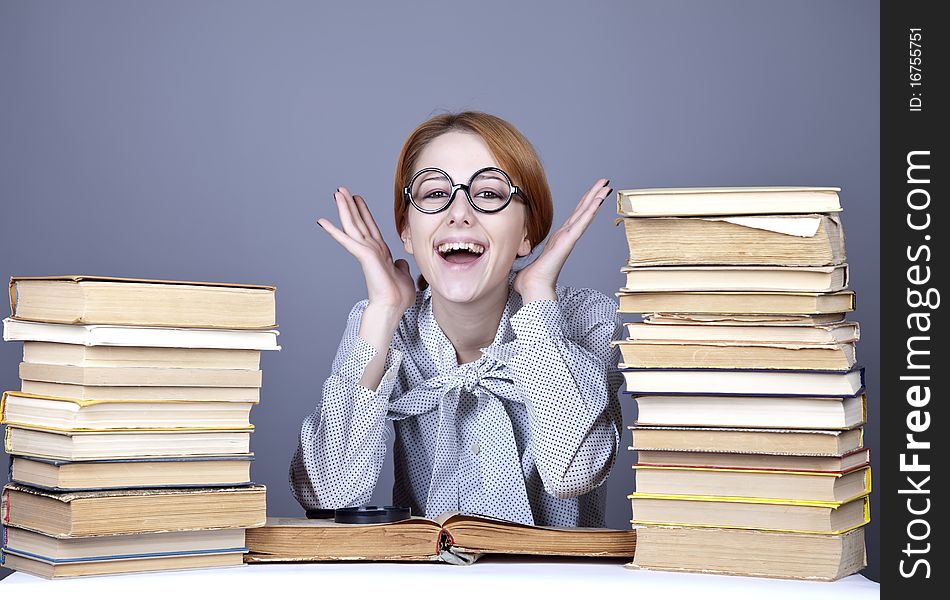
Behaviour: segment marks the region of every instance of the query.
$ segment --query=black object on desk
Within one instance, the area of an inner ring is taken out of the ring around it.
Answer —
[[[313,509],[306,511],[306,517],[309,519],[333,519],[335,515],[335,509]]]
[[[335,511],[335,523],[358,524],[389,523],[409,519],[411,515],[411,511],[409,507],[388,506],[364,506],[360,507],[342,508]]]

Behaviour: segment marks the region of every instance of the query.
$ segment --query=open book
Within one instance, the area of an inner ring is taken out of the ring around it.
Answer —
[[[264,527],[247,530],[246,543],[250,553],[244,557],[247,563],[325,561],[336,560],[440,561],[460,565],[471,564],[487,553],[583,556],[594,557],[633,557],[636,543],[636,531],[598,528],[571,528],[532,526],[476,515],[467,515],[454,512],[444,514],[434,520],[416,517],[393,523],[358,525],[336,523],[332,519],[268,518]]]

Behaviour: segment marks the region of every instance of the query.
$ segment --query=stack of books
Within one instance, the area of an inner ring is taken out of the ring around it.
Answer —
[[[866,410],[863,370],[854,359],[859,325],[844,318],[854,307],[854,295],[849,286],[837,188],[768,188],[631,189],[618,192],[618,211],[624,223],[629,247],[625,286],[619,291],[620,312],[643,314],[643,322],[627,323],[627,338],[619,342],[627,391],[637,401],[638,417],[632,428],[637,490],[630,495],[638,543],[631,567],[833,581],[866,566],[863,527],[869,520],[868,496],[871,484],[869,454],[862,441]]]
[[[4,449],[10,456],[10,482],[2,492],[3,566],[47,577],[59,577],[205,567],[242,565],[245,551],[245,529],[265,524],[265,488],[250,481],[250,410],[260,400],[260,351],[277,349],[274,287],[263,286],[76,276],[57,277],[13,277],[10,283],[11,317],[4,320],[4,340],[23,342],[23,361],[19,366],[21,390],[5,392],[0,403],[0,422],[5,423]]]

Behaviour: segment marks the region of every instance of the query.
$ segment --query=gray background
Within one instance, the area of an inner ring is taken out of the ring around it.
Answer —
[[[415,125],[438,111],[476,109],[497,114],[519,127],[536,146],[545,164],[556,203],[555,226],[564,221],[582,193],[599,177],[610,177],[613,188],[736,185],[840,185],[851,272],[863,334],[857,356],[867,368],[870,406],[866,445],[878,446],[879,294],[879,5],[868,1],[486,2],[475,3],[158,2],[0,2],[0,276],[77,273],[276,284],[282,352],[265,354],[263,401],[253,412],[254,480],[267,484],[269,515],[301,515],[285,480],[300,422],[316,405],[351,306],[367,294],[358,263],[313,223],[319,215],[338,219],[331,203],[332,190],[343,184],[366,197],[397,257],[402,255],[392,224],[392,179],[400,144]],[[607,202],[561,272],[561,282],[614,293],[627,247]],[[622,448],[609,483],[608,526],[629,527],[633,454]],[[16,390],[20,344],[0,344],[0,386]],[[878,579],[879,501],[875,491],[868,534],[869,576]],[[386,464],[373,501],[390,500],[391,464]],[[623,419],[632,423],[636,411],[627,399]]]

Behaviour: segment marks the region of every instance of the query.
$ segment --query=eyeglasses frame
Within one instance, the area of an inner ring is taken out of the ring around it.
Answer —
[[[504,210],[510,203],[516,193],[524,200],[526,199],[520,188],[512,183],[509,174],[497,167],[489,166],[477,170],[470,178],[466,184],[455,183],[449,174],[443,170],[436,167],[428,167],[420,170],[411,177],[407,185],[403,188],[404,198],[409,201],[417,211],[427,214],[436,214],[447,210],[454,200],[458,191],[462,188],[469,203],[476,211],[487,214],[493,214]],[[427,210],[420,207],[413,199],[410,190],[415,180],[422,174],[428,172],[436,172],[442,174],[452,184],[450,196],[444,206],[435,210]],[[505,177],[510,189],[509,197],[499,208],[492,210],[486,210],[476,205],[470,193],[470,186],[477,176],[486,171],[497,171]]]

